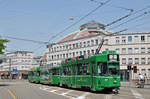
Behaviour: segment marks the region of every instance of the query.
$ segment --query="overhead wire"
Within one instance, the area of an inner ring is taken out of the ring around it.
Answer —
[[[50,38],[48,41],[50,44],[50,41],[57,37],[58,35],[64,32],[70,28],[77,24],[81,21],[87,17],[100,8],[111,1],[112,0],[108,0],[103,3],[101,2],[99,6],[98,6],[88,13],[82,17],[77,21],[64,29]],[[42,47],[43,46],[40,46],[36,49],[34,50],[36,50]]]
[[[20,38],[8,36],[3,36],[3,37],[12,39],[25,41],[30,42],[42,44],[47,44],[48,42],[39,41],[28,39]]]
[[[128,20],[120,24],[113,27],[112,28],[109,28],[110,30],[116,28],[120,27],[121,25],[124,25],[125,23],[127,23],[133,20],[132,19],[134,20],[140,17],[141,17],[146,14],[144,14],[142,15],[142,14],[138,16]],[[139,10],[138,10],[132,13],[132,15],[134,15],[149,8],[150,8],[150,5],[147,6]],[[136,18],[134,19],[134,18]],[[145,13],[145,12],[144,12]]]
[[[55,35],[50,38],[48,42],[49,42],[60,34],[64,32],[78,23],[87,17],[100,8],[112,0],[107,0],[107,1],[103,3],[99,3],[101,4],[99,5],[94,9],[88,13],[84,16],[82,17],[77,21],[64,29]]]
[[[149,11],[145,12],[139,15],[128,20],[116,26],[109,28],[109,30],[110,30],[120,27],[120,26],[132,21],[141,17],[149,13]]]

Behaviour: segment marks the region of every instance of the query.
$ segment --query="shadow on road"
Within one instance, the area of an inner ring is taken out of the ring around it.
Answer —
[[[9,84],[0,84],[0,87],[7,86],[9,86]]]

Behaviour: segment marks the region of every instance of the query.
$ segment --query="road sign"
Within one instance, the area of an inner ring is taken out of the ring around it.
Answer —
[[[18,71],[15,67],[12,72],[13,74],[17,74],[18,72]]]

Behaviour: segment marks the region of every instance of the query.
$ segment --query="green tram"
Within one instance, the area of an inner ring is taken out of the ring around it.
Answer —
[[[85,59],[83,56],[77,57],[77,60],[75,61],[70,61],[63,63],[62,63],[60,81],[60,86],[66,86],[74,88],[89,88],[93,91],[100,91],[106,89],[112,90],[113,89],[117,87],[120,87],[120,83],[119,68],[120,68],[119,61],[119,55],[115,52],[117,51],[105,51],[100,54],[95,55]]]
[[[110,91],[113,89],[120,87],[120,80],[119,71],[120,67],[119,56],[116,51],[106,50],[108,51],[104,51],[100,54],[97,54],[93,56],[90,57],[80,56],[73,59],[68,59],[63,62],[62,63],[60,67],[55,67],[48,69],[47,73],[46,74],[48,79],[44,79],[47,83],[48,84],[62,86],[66,86],[72,88],[87,88],[91,90],[92,91],[100,91],[105,90],[105,89]],[[42,77],[43,73],[40,73],[41,80],[42,80]],[[41,83],[46,84],[41,81],[40,81]]]
[[[40,67],[36,68],[28,72],[28,78],[29,82],[36,83],[40,83]]]

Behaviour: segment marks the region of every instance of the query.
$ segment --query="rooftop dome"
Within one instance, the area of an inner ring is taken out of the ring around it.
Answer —
[[[84,24],[80,26],[80,30],[82,30],[86,28],[93,28],[91,27],[95,28],[93,27],[100,29],[105,29],[104,26],[105,25],[95,21],[91,21],[89,22]]]

